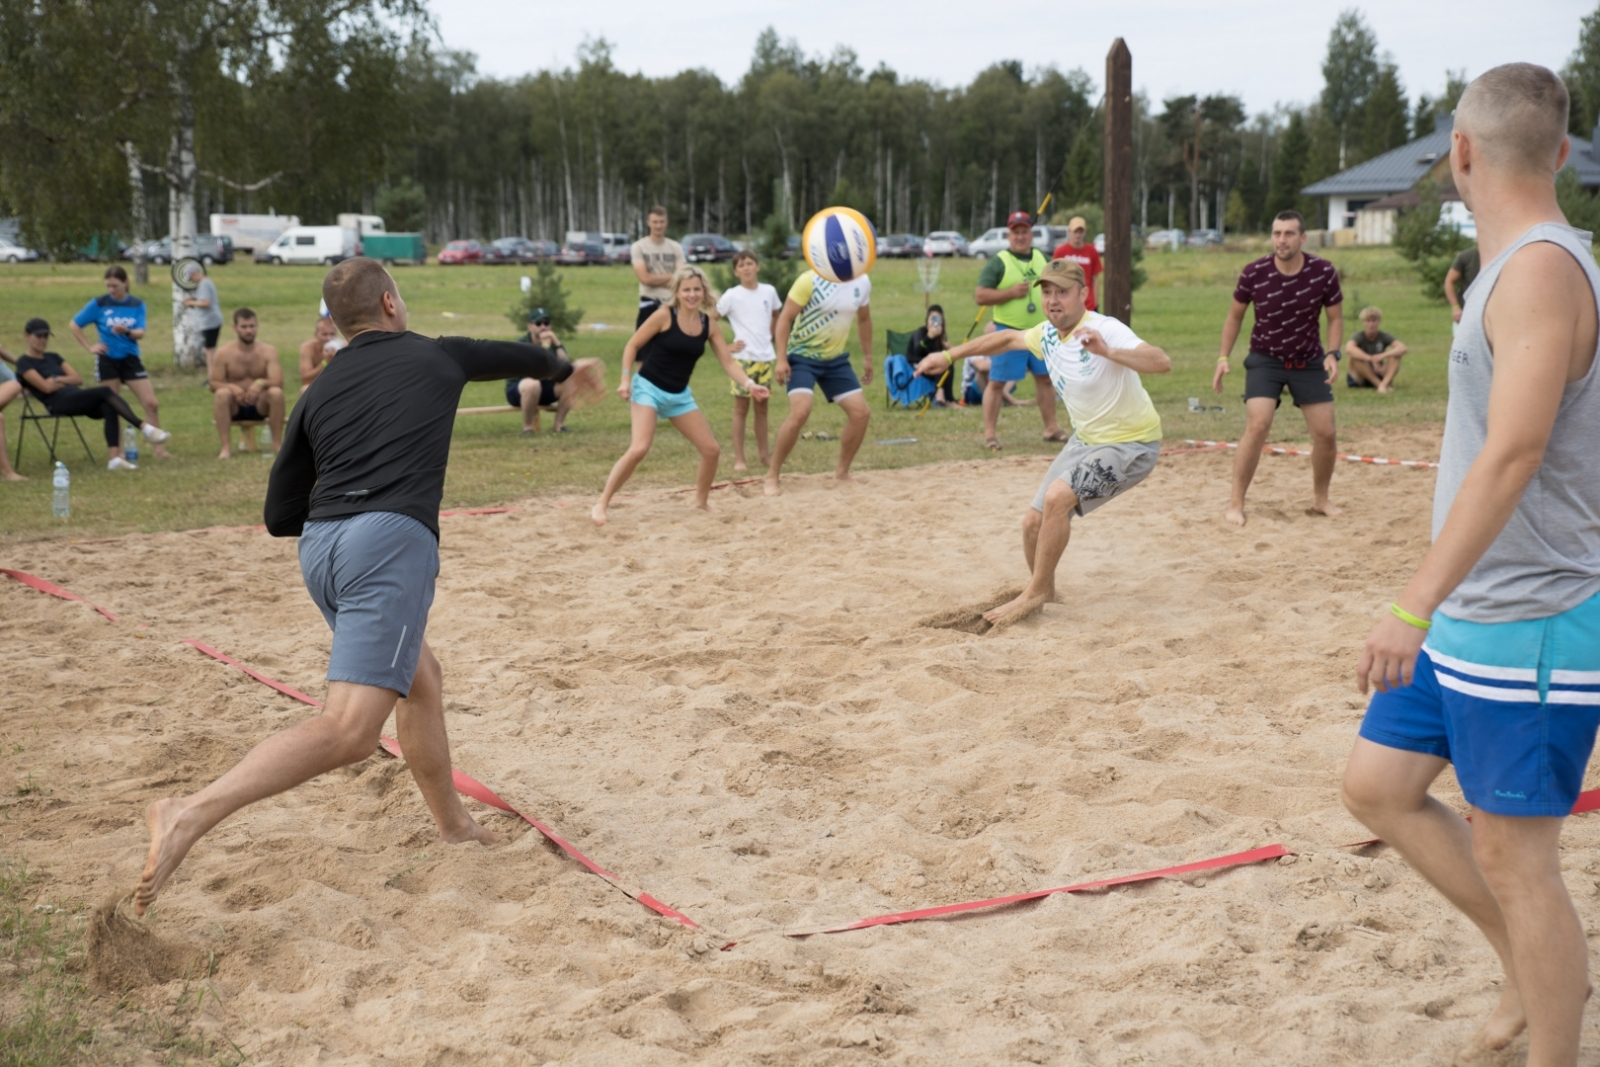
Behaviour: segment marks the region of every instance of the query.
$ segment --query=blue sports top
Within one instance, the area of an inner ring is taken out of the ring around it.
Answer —
[[[83,328],[93,323],[97,327],[100,342],[106,345],[108,358],[119,359],[140,355],[139,343],[131,337],[113,332],[113,326],[122,325],[131,330],[146,328],[146,309],[143,300],[130,294],[120,301],[114,299],[107,293],[89,301],[71,321]]]

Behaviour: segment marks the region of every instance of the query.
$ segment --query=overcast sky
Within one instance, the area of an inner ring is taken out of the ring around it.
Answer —
[[[873,0],[695,0],[670,4],[637,0],[519,3],[502,0],[429,0],[445,46],[476,53],[481,73],[504,77],[571,65],[584,38],[603,36],[615,45],[614,60],[623,71],[665,76],[693,66],[710,69],[731,85],[747,70],[756,36],[769,25],[813,55],[847,44],[868,70],[883,62],[902,75],[958,87],[996,60],[1019,59],[1028,67],[1053,64],[1065,70],[1081,67],[1100,85],[1106,52],[1117,34],[1126,38],[1133,55],[1134,84],[1155,99],[1192,92],[1237,94],[1252,112],[1316,99],[1322,84],[1320,65],[1332,23],[1346,3],[1246,0],[1201,5],[1189,0],[1128,0],[1055,6],[924,0],[920,3]],[[1408,95],[1439,93],[1447,70],[1465,68],[1469,77],[1507,61],[1535,61],[1559,70],[1576,46],[1580,17],[1592,8],[1589,0],[1386,0],[1362,7],[1381,45],[1397,61]]]

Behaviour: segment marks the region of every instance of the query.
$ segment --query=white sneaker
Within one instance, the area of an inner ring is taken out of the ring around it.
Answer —
[[[146,422],[141,425],[142,434],[148,442],[155,444],[163,443],[170,438],[171,433]]]
[[[137,465],[128,461],[123,457],[114,457],[109,461],[107,469],[113,471],[121,469],[130,470],[138,470]]]

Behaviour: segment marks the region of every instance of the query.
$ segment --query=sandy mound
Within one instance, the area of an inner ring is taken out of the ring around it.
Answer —
[[[474,807],[512,842],[498,850],[440,847],[402,760],[375,758],[234,816],[196,848],[144,925],[157,938],[215,956],[210,996],[189,1025],[236,1043],[258,1064],[1116,1063],[1433,1064],[1447,1061],[1497,999],[1497,969],[1487,946],[1389,851],[1336,848],[1365,834],[1340,808],[1335,787],[1363,705],[1350,683],[1358,643],[1426,545],[1432,473],[1341,465],[1335,487],[1344,518],[1311,519],[1307,460],[1265,459],[1245,531],[1224,526],[1228,455],[1174,455],[1131,495],[1078,522],[1062,573],[1063,602],[995,635],[950,628],[952,612],[1024,579],[1017,523],[1045,463],[1032,457],[865,475],[853,490],[801,477],[775,502],[738,488],[717,493],[708,518],[682,494],[644,493],[618,503],[603,532],[587,523],[588,500],[539,500],[512,514],[443,519],[443,570],[428,636],[443,662],[456,763],[614,871],[702,923],[698,933],[662,920],[557,853],[523,823]],[[0,585],[0,636],[8,649],[0,771],[34,787],[6,802],[0,849],[44,870],[47,900],[80,908],[132,888],[144,856],[143,805],[200,786],[305,708],[178,643],[193,636],[318,696],[330,635],[300,585],[293,545],[247,531],[15,546],[4,559],[119,612],[122,624],[7,582]],[[1023,905],[978,916],[793,940],[778,931],[1168,866],[1281,841],[1301,854],[1275,863]],[[1600,815],[1571,820],[1564,857],[1585,921],[1599,919]],[[1417,434],[1350,443],[1377,454],[1427,458],[1434,442]],[[1585,1062],[1600,1051],[1591,1009]]]
[[[207,954],[193,946],[170,941],[155,934],[150,927],[122,913],[125,896],[115,895],[102,902],[90,916],[87,937],[87,971],[93,988],[104,993],[122,993],[145,986],[203,977],[209,963]]]

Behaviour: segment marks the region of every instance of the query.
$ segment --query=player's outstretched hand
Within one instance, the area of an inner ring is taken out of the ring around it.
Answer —
[[[1108,358],[1110,350],[1103,337],[1098,331],[1090,328],[1083,328],[1076,332],[1075,336],[1080,342],[1083,349],[1094,355]]]
[[[573,362],[573,372],[570,379],[575,385],[571,406],[575,408],[585,406],[603,399],[605,395],[605,369],[602,360],[594,358],[585,358]]]

